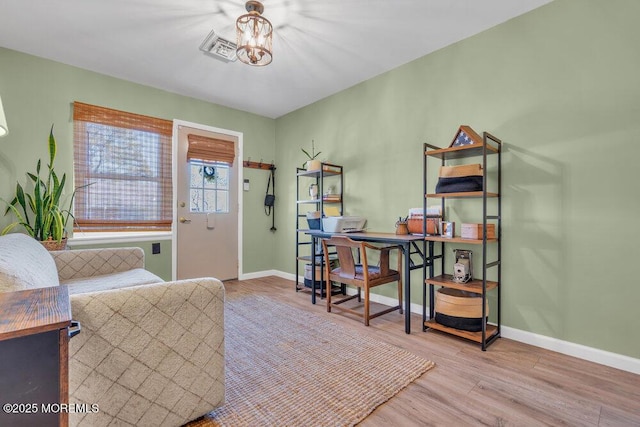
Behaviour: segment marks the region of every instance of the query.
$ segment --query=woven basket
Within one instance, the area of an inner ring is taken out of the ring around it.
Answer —
[[[449,288],[442,288],[437,290],[436,297],[435,311],[446,315],[459,317],[474,318],[482,318],[482,298],[480,294]],[[486,315],[489,311],[488,301],[486,301]]]
[[[67,238],[63,238],[60,242],[55,241],[50,238],[45,241],[40,241],[41,244],[49,251],[55,251],[66,250],[67,248]]]
[[[446,326],[458,329],[475,332],[482,330],[482,298],[480,294],[449,288],[441,288],[436,292],[435,315],[435,321]],[[487,316],[489,312],[488,300],[485,307]]]

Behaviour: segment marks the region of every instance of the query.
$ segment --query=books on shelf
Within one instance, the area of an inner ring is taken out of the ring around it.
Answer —
[[[326,172],[335,173],[339,173],[341,172],[341,168],[340,167],[326,164],[323,164],[322,167],[323,171]]]
[[[330,202],[339,202],[341,199],[341,195],[339,194],[326,194],[322,196],[323,201]]]

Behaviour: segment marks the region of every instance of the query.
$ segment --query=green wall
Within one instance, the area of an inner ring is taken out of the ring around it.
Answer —
[[[151,241],[130,242],[119,244],[112,243],[106,244],[99,244],[83,245],[75,242],[69,245],[70,249],[107,248],[130,247],[137,247],[142,248],[145,254],[145,268],[157,275],[167,282],[172,279],[172,263],[171,255],[172,253],[171,240],[157,239],[159,240]],[[152,243],[160,243],[160,254],[152,254]]]
[[[636,175],[640,153],[640,51],[639,2],[635,0],[559,0],[278,119],[276,129],[276,159],[280,170],[279,199],[282,207],[278,223],[276,269],[294,272],[295,167],[304,159],[299,147],[309,147],[313,138],[324,160],[345,165],[345,213],[366,215],[370,230],[393,231],[396,218],[412,207],[421,206],[422,142],[447,147],[460,124],[468,124],[478,131],[489,131],[503,140],[503,325],[634,357],[640,357],[636,315],[640,294],[634,258],[638,253],[640,199]],[[412,302],[421,303],[420,271],[412,275]],[[467,206],[457,203],[448,213],[451,217],[469,219]]]
[[[244,158],[272,160],[274,156],[275,121],[270,119],[125,81],[6,49],[0,48],[0,90],[10,134],[0,140],[0,197],[11,200],[16,181],[27,182],[25,172],[34,170],[38,158],[47,159],[47,136],[52,123],[59,148],[56,162],[59,171],[72,176],[73,162],[73,142],[72,101],[78,101],[168,119],[178,119],[241,132],[244,136]],[[267,175],[264,171],[245,169],[245,177],[251,178],[252,190],[244,193],[243,242],[244,273],[271,269],[273,265],[273,250],[274,236],[269,230],[272,220],[265,216],[261,207],[263,201]],[[0,217],[0,225],[8,224],[9,219]],[[166,270],[162,269],[156,273],[162,276]]]

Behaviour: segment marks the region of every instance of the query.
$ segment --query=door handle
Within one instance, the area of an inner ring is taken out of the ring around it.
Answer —
[[[189,219],[184,218],[186,217],[180,217],[179,220],[180,223],[191,223],[191,220]]]

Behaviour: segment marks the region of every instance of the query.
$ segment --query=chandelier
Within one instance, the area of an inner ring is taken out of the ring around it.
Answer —
[[[265,6],[260,2],[251,0],[246,2],[245,7],[248,13],[240,16],[236,21],[237,39],[237,56],[239,60],[249,65],[260,66],[268,65],[272,60],[272,43],[273,27],[269,20],[261,16]]]

